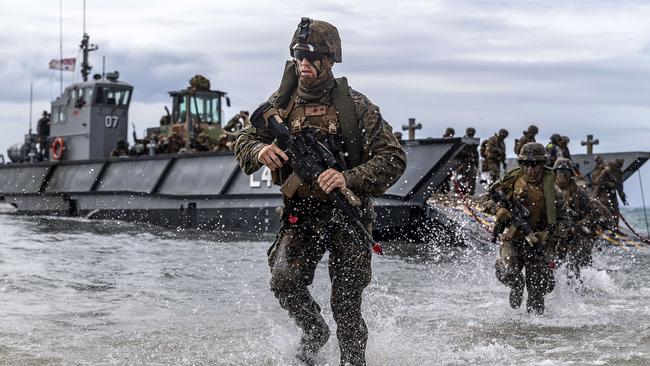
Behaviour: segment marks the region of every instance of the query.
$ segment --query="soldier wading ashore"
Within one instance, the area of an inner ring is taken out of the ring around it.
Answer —
[[[490,195],[497,205],[496,215],[495,234],[502,231],[502,245],[495,265],[497,279],[511,289],[509,299],[511,308],[520,308],[525,287],[528,294],[526,305],[527,311],[541,314],[545,311],[544,297],[554,289],[555,282],[553,272],[555,265],[554,259],[558,245],[563,247],[568,219],[565,207],[555,186],[555,177],[551,169],[547,167],[548,157],[543,145],[531,141],[522,147],[518,156],[519,167],[512,169],[500,180],[492,185],[489,190]],[[522,272],[525,268],[525,278]]]
[[[349,224],[331,199],[333,191],[349,189],[359,198],[362,225],[369,232],[373,216],[370,197],[379,197],[400,177],[406,166],[405,155],[390,126],[382,117],[378,108],[363,95],[349,87],[345,78],[334,78],[331,67],[342,60],[341,44],[337,29],[327,22],[302,18],[290,44],[290,54],[294,59],[288,62],[279,89],[252,116],[273,112],[294,137],[309,137],[332,153],[340,169],[330,168],[311,181],[300,180],[297,186],[293,178],[289,154],[280,148],[269,125],[246,128],[238,138],[235,148],[236,157],[245,174],[251,174],[265,165],[271,170],[275,184],[283,185],[284,203],[281,229],[267,253],[271,272],[271,290],[303,332],[296,357],[309,366],[315,363],[317,353],[329,339],[330,331],[308,289],[313,280],[315,269],[325,252],[329,251],[329,275],[332,283],[331,306],[336,325],[342,365],[366,365],[365,353],[368,331],[361,314],[362,292],[371,280],[371,250],[357,242],[364,230]],[[294,188],[285,191],[286,185]]]

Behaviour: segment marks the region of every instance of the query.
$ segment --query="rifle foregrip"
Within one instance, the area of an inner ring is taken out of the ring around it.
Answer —
[[[361,201],[349,188],[345,187],[344,188],[340,188],[340,190],[343,194],[350,205],[354,207],[357,207],[361,205]]]

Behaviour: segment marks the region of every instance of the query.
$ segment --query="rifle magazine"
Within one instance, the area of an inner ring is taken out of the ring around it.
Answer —
[[[289,176],[281,186],[280,190],[286,197],[291,198],[294,196],[298,188],[302,183],[301,179],[295,173],[289,174]]]

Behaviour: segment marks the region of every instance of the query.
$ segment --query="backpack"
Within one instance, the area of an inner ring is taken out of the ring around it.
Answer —
[[[483,158],[487,158],[487,139],[485,140],[483,140],[480,145],[480,156]]]

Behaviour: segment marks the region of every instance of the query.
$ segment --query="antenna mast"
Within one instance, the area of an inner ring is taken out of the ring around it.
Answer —
[[[82,78],[84,82],[88,81],[88,76],[92,68],[88,61],[88,53],[98,49],[98,46],[94,44],[89,44],[89,37],[86,31],[86,4],[85,0],[84,0],[83,5],[83,37],[80,46],[83,54],[83,58],[81,66],[81,70]]]
[[[86,31],[86,1],[84,0],[83,3],[83,32],[85,35]]]
[[[32,132],[32,119],[33,93],[33,82],[30,82],[30,101],[29,120],[29,133],[31,136]]]
[[[60,53],[59,62],[62,62],[63,58],[62,45],[62,38],[63,40],[62,31],[62,0],[59,0],[60,20],[60,48]],[[60,93],[62,96],[63,86],[62,88],[63,78],[63,69],[64,68],[60,67]]]

